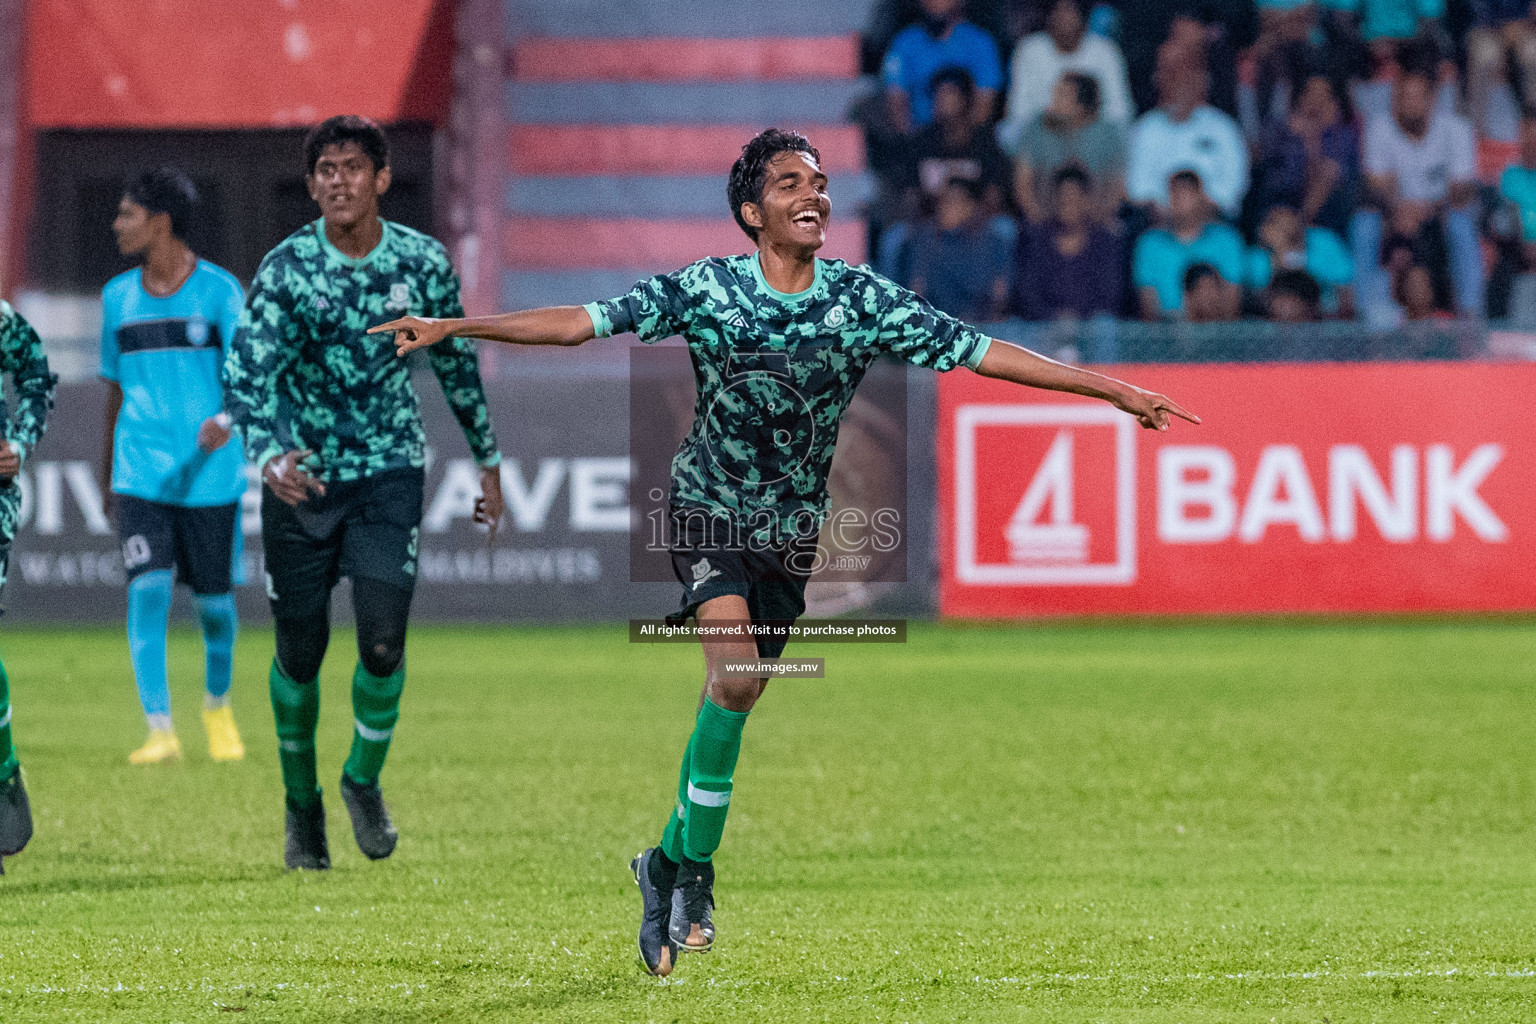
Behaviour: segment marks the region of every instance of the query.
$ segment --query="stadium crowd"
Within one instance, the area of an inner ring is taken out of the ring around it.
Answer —
[[[876,186],[870,205],[870,251],[878,269],[955,315],[978,321],[1116,318],[1191,322],[1356,320],[1377,329],[1418,321],[1494,319],[1536,324],[1536,4],[1524,0],[1132,0],[1094,6],[1087,0],[880,0],[864,40],[866,69],[879,74],[882,88],[855,107]]]

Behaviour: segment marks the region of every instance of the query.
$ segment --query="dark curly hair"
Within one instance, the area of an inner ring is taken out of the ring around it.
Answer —
[[[142,173],[125,184],[123,196],[146,210],[151,216],[163,213],[169,215],[172,234],[185,242],[196,211],[198,198],[194,184],[186,174],[178,168],[167,165]]]
[[[306,173],[312,175],[326,146],[356,142],[370,160],[376,173],[389,165],[389,149],[386,134],[374,120],[358,115],[338,115],[327,119],[310,131],[304,142]]]
[[[778,154],[789,152],[807,153],[820,165],[819,152],[802,133],[770,128],[759,134],[743,146],[741,155],[734,163],[729,176],[728,197],[735,220],[744,232],[756,243],[758,232],[744,220],[740,209],[744,203],[761,204],[763,197],[769,165]]]

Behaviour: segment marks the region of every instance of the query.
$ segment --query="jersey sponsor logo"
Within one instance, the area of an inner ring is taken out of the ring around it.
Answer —
[[[385,309],[394,312],[403,312],[409,308],[411,299],[409,284],[402,282],[396,282],[391,285],[388,299],[385,304]]]
[[[141,534],[135,534],[126,539],[123,543],[122,548],[124,565],[126,569],[131,570],[150,561],[152,557],[152,552],[146,537]]]
[[[745,318],[739,310],[731,310],[723,319],[722,323],[726,326],[742,329],[747,329],[747,324]]]
[[[186,321],[186,333],[188,341],[192,346],[199,347],[206,345],[210,338],[210,323],[201,316],[193,316]]]
[[[721,570],[712,568],[708,558],[703,558],[690,569],[694,580],[692,589],[696,589],[701,585],[711,579],[722,574]]]
[[[1136,579],[1136,511],[1135,422],[1113,408],[1070,405],[993,406],[968,404],[958,410],[956,445],[957,574],[961,582],[1004,585],[1131,584]]]

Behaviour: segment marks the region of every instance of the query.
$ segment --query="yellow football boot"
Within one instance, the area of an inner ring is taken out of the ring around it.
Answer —
[[[172,729],[151,729],[150,733],[145,745],[129,755],[129,764],[154,764],[181,759],[181,748],[178,738]]]
[[[210,757],[216,761],[230,761],[241,760],[245,755],[245,749],[240,736],[230,707],[226,705],[222,707],[202,710],[203,721],[208,739]]]

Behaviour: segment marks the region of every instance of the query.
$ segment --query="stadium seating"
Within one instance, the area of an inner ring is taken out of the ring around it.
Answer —
[[[734,224],[725,196],[725,175],[747,137],[772,124],[805,131],[819,148],[833,181],[836,210],[826,255],[864,260],[864,226],[857,214],[866,188],[861,138],[845,116],[858,84],[858,32],[867,14],[868,0],[839,4],[797,0],[767,5],[697,5],[679,0],[602,2],[598,0],[536,0],[507,4],[511,49],[506,100],[510,135],[501,299],[509,308],[584,301],[625,290],[640,276],[674,268],[698,258],[745,251],[750,245]]]

